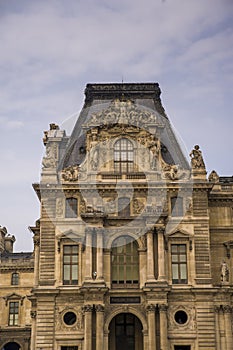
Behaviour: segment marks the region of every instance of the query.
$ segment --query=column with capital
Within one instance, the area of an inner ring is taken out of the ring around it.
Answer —
[[[99,304],[95,306],[96,314],[96,349],[104,349],[104,306],[100,304]]]
[[[97,253],[97,265],[96,263],[97,269],[97,280],[99,280],[103,281],[103,229],[101,228],[96,228],[97,238],[97,245],[96,249]]]
[[[153,234],[153,230],[149,230],[147,233],[147,282],[155,282],[154,263],[154,245]]]
[[[226,340],[225,335],[226,333],[225,328],[225,324],[223,308],[221,305],[219,312],[219,327],[220,343],[220,348],[221,350],[223,349],[225,350],[226,348]]]
[[[93,229],[88,227],[88,228],[85,229],[86,241],[85,248],[86,252],[85,267],[85,281],[91,281],[92,279],[92,237]]]
[[[155,316],[155,312],[156,306],[153,304],[151,304],[147,306],[146,311],[147,309],[148,325],[148,341],[149,349],[153,349],[156,350],[156,327]]]
[[[165,254],[164,235],[164,229],[163,227],[159,227],[155,229],[158,235],[158,280],[161,281],[165,281]]]
[[[232,332],[232,307],[229,305],[224,305],[223,308],[224,317],[225,325],[225,330],[226,346],[226,350],[231,350],[233,349]]]
[[[31,317],[31,345],[30,343],[31,347],[30,346],[31,350],[35,350],[36,346],[35,342],[36,338],[36,318],[37,314],[36,310],[31,311],[30,313]],[[32,302],[32,306],[35,305],[36,305],[36,301],[34,299]]]
[[[167,346],[167,310],[168,306],[165,304],[159,304],[158,307],[159,307],[160,323],[160,350],[167,350],[168,347]]]
[[[92,312],[93,308],[92,305],[85,305],[84,308],[84,312],[85,316],[84,321],[84,350],[92,350]]]

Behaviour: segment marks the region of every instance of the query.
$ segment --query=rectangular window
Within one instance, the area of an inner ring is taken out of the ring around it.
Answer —
[[[172,244],[171,247],[171,251],[172,271],[172,283],[175,284],[186,284],[187,282],[187,260],[186,245],[184,244]]]
[[[191,350],[191,346],[189,345],[175,345],[174,348],[174,350]]]
[[[76,218],[77,216],[77,212],[78,202],[76,198],[67,198],[66,200],[65,217],[68,218]]]
[[[139,281],[139,262],[138,247],[135,241],[131,241],[127,236],[122,236],[113,242],[115,246],[112,247],[112,265],[111,267],[112,287],[119,288],[137,288]]]
[[[19,307],[19,302],[10,302],[9,305],[9,326],[17,326],[18,324]]]
[[[78,245],[65,245],[63,248],[63,284],[66,285],[74,285],[78,284]]]
[[[14,273],[12,274],[11,285],[18,285],[19,283],[19,274],[18,273]]]
[[[78,346],[61,346],[61,350],[78,350]]]
[[[181,197],[172,197],[171,200],[171,212],[172,210],[171,215],[174,217],[179,217],[184,215],[183,202],[183,198]]]

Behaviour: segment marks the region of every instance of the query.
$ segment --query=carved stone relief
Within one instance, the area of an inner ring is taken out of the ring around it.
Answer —
[[[52,168],[56,167],[57,157],[57,147],[56,143],[48,143],[46,147],[46,154],[43,159],[42,162],[43,169],[44,168]]]
[[[65,333],[77,330],[83,330],[84,324],[84,314],[83,310],[81,306],[72,307],[67,305],[66,307],[62,306],[56,307],[56,311],[55,326],[56,330],[59,331],[65,332]],[[76,322],[72,325],[66,325],[63,319],[65,314],[70,311],[75,313],[76,315]]]
[[[56,203],[56,217],[60,218],[64,217],[64,202],[63,198],[57,198]]]
[[[133,125],[138,126],[136,127],[157,123],[157,118],[156,114],[143,108],[143,110],[139,108],[132,102],[130,100],[126,101],[121,101],[117,99],[112,102],[108,108],[92,115],[89,121],[85,125],[85,127],[104,125],[124,124]]]
[[[168,327],[170,331],[179,331],[183,332],[185,330],[196,330],[197,325],[196,324],[196,311],[194,307],[189,307],[181,305],[179,306],[170,306],[168,310]],[[181,324],[177,323],[175,319],[175,315],[177,311],[184,311],[187,315],[187,321],[185,324]]]

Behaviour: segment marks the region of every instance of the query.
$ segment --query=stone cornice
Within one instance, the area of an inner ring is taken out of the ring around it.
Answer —
[[[15,265],[7,266],[1,265],[0,267],[0,271],[3,272],[10,272],[15,271],[20,272],[18,271],[24,272],[28,271],[29,272],[33,272],[34,270],[34,265],[32,266],[20,266],[16,264]]]

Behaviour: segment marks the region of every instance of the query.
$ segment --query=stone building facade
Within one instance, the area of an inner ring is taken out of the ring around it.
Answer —
[[[13,237],[7,235],[5,228],[1,228],[0,305],[3,317],[0,322],[0,350],[153,350],[233,350],[232,314],[233,264],[233,177],[221,177],[213,170],[208,176],[200,148],[196,144],[190,154],[191,161],[187,161],[160,100],[160,89],[158,84],[124,84],[87,84],[84,104],[70,137],[54,123],[44,134],[45,155],[42,162],[41,181],[33,185],[41,204],[41,218],[30,229],[34,235],[34,253],[12,253]],[[20,283],[12,286],[13,275],[17,273]]]

